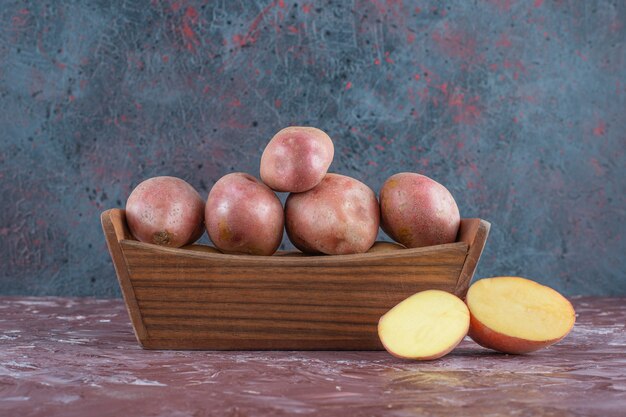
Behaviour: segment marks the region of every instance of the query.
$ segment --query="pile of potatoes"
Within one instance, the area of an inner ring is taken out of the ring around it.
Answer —
[[[186,246],[198,240],[206,229],[211,240],[220,252],[236,254],[272,255],[280,245],[285,229],[292,243],[304,253],[337,255],[375,251],[386,246],[413,248],[455,242],[460,223],[460,214],[455,200],[446,188],[428,177],[415,173],[398,173],[387,179],[377,196],[367,185],[351,177],[327,172],[334,156],[333,142],[324,131],[310,127],[288,127],[278,132],[268,143],[261,157],[260,179],[245,173],[231,173],[218,180],[212,188],[205,202],[193,187],[181,179],[172,177],[155,177],[142,182],[131,193],[126,206],[127,223],[133,235],[140,241],[174,247]],[[570,302],[553,289],[520,277],[497,277],[478,281],[471,286],[464,301],[444,291],[428,290],[415,294],[400,302],[380,318],[377,331],[382,344],[392,355],[402,358],[424,360],[440,358],[454,349],[467,334],[481,346],[507,353],[527,353],[552,345],[565,337],[575,324],[575,312]],[[374,243],[380,227],[398,243]],[[275,192],[289,192],[284,209]]]
[[[171,177],[155,177],[142,182],[131,192],[126,205],[126,217],[131,232],[139,241],[173,247],[181,247],[197,241],[206,229],[213,244],[223,253],[262,255],[272,255],[281,243],[284,229],[295,247],[305,253],[335,255],[367,252],[374,244],[380,227],[395,241],[407,248],[413,248],[454,242],[460,225],[460,214],[455,200],[446,188],[428,177],[415,173],[398,173],[387,179],[380,191],[380,202],[372,189],[356,179],[328,171],[334,156],[333,142],[325,132],[313,127],[288,127],[278,132],[268,143],[262,155],[260,167],[260,180],[246,173],[231,173],[218,180],[212,188],[205,202],[194,188],[182,179]],[[274,191],[290,193],[283,207]]]

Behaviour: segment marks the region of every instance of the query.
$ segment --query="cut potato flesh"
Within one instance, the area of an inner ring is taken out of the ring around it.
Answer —
[[[526,353],[552,344],[560,340],[568,334],[575,322],[575,312],[570,302],[555,290],[525,278],[513,277],[496,277],[480,280],[473,284],[468,291],[466,299],[471,315],[470,336],[478,343],[486,347],[509,353]]]
[[[398,304],[381,317],[378,327],[378,332],[380,339],[386,350],[393,355],[401,358],[426,360],[439,358],[454,349],[467,333],[469,326],[469,312],[462,300],[452,294],[438,290],[428,290],[413,295]]]

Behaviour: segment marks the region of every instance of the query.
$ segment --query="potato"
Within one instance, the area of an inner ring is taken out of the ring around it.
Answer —
[[[529,353],[551,345],[563,339],[573,328],[576,318],[575,310],[569,301],[555,290],[551,288],[521,277],[496,277],[482,279],[476,282],[470,287],[465,299],[471,315],[469,335],[479,345],[505,353],[516,354]]]
[[[205,212],[205,223],[210,239],[219,250],[226,253],[234,253],[258,255],[272,255],[280,245],[283,234],[284,219],[283,208],[280,201],[271,189],[249,174],[243,173],[232,173],[223,177],[215,183],[208,196]]]
[[[377,236],[380,217],[378,202],[374,193],[369,187],[353,178],[337,174],[327,174],[319,185],[304,193],[293,193],[288,196],[285,206],[285,221],[287,234],[292,243],[303,252],[312,253],[337,254],[349,254],[366,252],[373,244]]]
[[[455,241],[460,224],[460,215],[456,202],[448,190],[442,185],[426,176],[414,173],[400,173],[392,176],[385,182],[380,192],[381,222],[382,228],[390,237],[408,248],[412,248],[450,243]]]
[[[440,358],[453,350],[463,339],[467,333],[470,323],[470,314],[468,308],[461,299],[450,293],[439,290],[426,290],[413,295],[402,301],[381,317],[378,326],[378,334],[382,344],[388,352],[397,357],[406,359],[429,360]]]
[[[190,244],[198,240],[203,232],[204,201],[193,187],[183,180],[175,177],[163,176],[148,179],[139,184],[131,193],[126,203],[126,219],[131,232],[139,241],[173,247],[179,247]]]
[[[276,191],[297,193],[307,191],[319,184],[326,173],[333,159],[334,153],[334,146],[329,136],[321,130],[311,127],[299,127],[295,126],[283,129],[276,134],[267,145],[262,155],[260,167],[260,175],[263,182]]]

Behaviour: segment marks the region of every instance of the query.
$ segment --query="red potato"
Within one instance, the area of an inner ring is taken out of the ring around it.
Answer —
[[[179,247],[190,244],[198,240],[203,232],[204,201],[193,187],[183,180],[175,177],[163,176],[148,179],[139,184],[131,193],[126,203],[126,219],[131,232],[139,241],[172,247]]]
[[[260,175],[263,182],[276,191],[297,193],[307,191],[319,184],[324,177],[333,159],[334,153],[334,147],[331,139],[326,133],[319,129],[311,127],[299,127],[295,126],[283,129],[276,134],[267,145],[262,155],[260,167]]]
[[[460,224],[460,216],[457,204],[448,190],[442,185],[426,176],[414,173],[399,173],[388,178],[380,191],[381,225],[383,229],[390,237],[408,248],[412,248],[450,243],[455,241]]]
[[[554,344],[563,339],[573,328],[576,318],[576,313],[571,303],[554,289],[521,277],[496,277],[482,279],[472,284],[467,293],[466,300],[471,316],[469,335],[475,342],[484,347],[511,354],[529,353]]]
[[[310,253],[321,253],[333,255],[343,254],[362,253],[371,248],[378,234],[380,216],[378,203],[374,192],[366,185],[355,179],[337,174],[327,174],[319,185],[304,193],[291,193],[287,199],[285,207],[285,222],[287,234],[292,243],[303,252]]]
[[[205,222],[210,239],[219,250],[226,253],[234,253],[258,255],[272,255],[280,245],[283,235],[284,217],[282,204],[272,190],[253,176],[243,173],[231,173],[218,180],[211,190],[208,197],[205,212]]]

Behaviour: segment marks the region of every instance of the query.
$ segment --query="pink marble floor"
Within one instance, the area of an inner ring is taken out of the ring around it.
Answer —
[[[559,344],[533,354],[518,356],[499,354],[480,347],[467,339],[448,356],[432,362],[413,362],[397,359],[384,352],[246,352],[146,351],[138,346],[122,301],[69,298],[0,297],[0,416],[168,416],[278,416],[282,415],[365,416],[380,415],[401,416],[424,415],[497,416],[577,416],[581,415],[626,416],[626,298],[579,298],[573,300],[578,313],[577,323],[570,335]]]

